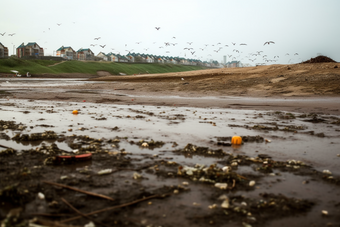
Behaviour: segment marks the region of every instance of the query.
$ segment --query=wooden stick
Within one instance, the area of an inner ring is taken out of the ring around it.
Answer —
[[[97,214],[106,211],[113,210],[113,209],[125,207],[131,205],[147,200],[160,197],[161,198],[163,198],[172,194],[170,193],[162,195],[155,195],[144,198],[137,200],[124,204],[119,205],[110,207],[95,211],[90,213],[84,214],[86,216]],[[62,223],[70,222],[71,221],[76,220],[82,217],[83,216],[77,216],[72,218],[71,218],[60,221]]]
[[[86,215],[85,215],[74,207],[63,198],[60,199],[73,210],[80,215],[86,219],[94,222],[97,224],[108,227],[110,227],[98,221],[93,220]]]
[[[46,220],[44,219],[39,218],[33,223],[35,224],[39,224],[39,226],[40,226],[44,225],[42,226],[57,227],[81,227],[83,226],[67,225],[63,224],[59,222]]]
[[[29,215],[36,216],[41,216],[52,217],[56,217],[69,216],[73,216],[70,214],[56,214],[42,213],[32,213]]]
[[[0,147],[7,148],[7,149],[11,149],[16,150],[10,147],[6,146],[0,144]]]
[[[72,190],[82,193],[97,197],[103,198],[108,200],[115,201],[113,198],[103,195],[99,194],[86,191],[72,187],[65,185],[57,183],[45,181],[41,181],[44,183],[53,185],[66,188]]]

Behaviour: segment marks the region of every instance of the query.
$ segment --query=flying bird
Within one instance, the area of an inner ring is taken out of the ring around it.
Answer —
[[[242,43],[239,45],[246,45],[248,44]]]
[[[237,44],[232,42],[233,46],[234,45]]]
[[[155,27],[156,30],[159,30],[161,28],[159,27]]]
[[[298,53],[293,54],[296,55],[298,55]]]
[[[6,32],[2,33],[0,33],[3,37],[4,36]]]
[[[98,40],[102,37],[97,37],[99,38],[94,38],[94,40]]]
[[[190,45],[194,42],[186,42]]]
[[[272,43],[274,44],[276,43],[272,41],[268,41],[264,43],[264,45],[268,44],[268,45]]]
[[[195,52],[195,51],[190,53],[193,55]]]
[[[16,34],[14,33],[10,34],[7,35],[12,36]]]
[[[103,48],[107,45],[98,45]]]
[[[58,26],[62,25],[60,24],[62,23],[59,24],[57,23]]]

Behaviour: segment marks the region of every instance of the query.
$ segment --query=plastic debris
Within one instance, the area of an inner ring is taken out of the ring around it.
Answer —
[[[112,169],[105,169],[100,171],[99,170],[98,175],[103,175],[112,173]]]
[[[227,189],[228,184],[226,183],[217,183],[216,182],[215,187],[217,187],[221,189]]]

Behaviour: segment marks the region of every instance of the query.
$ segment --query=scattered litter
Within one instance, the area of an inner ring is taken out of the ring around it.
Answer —
[[[323,170],[323,173],[328,174],[332,175],[331,174],[333,173],[328,170]]]
[[[230,206],[229,199],[227,198],[222,202],[221,207],[224,208],[228,209]]]
[[[133,179],[137,180],[135,179],[141,179],[142,177],[142,175],[141,175],[136,172],[134,172],[133,177]]]
[[[217,208],[217,204],[215,204],[207,206],[210,208],[208,209],[213,209]]]
[[[237,145],[241,145],[242,143],[242,137],[238,136],[233,136],[231,140],[231,144]]]
[[[112,169],[105,169],[100,171],[99,170],[98,175],[103,175],[112,173]]]
[[[88,154],[74,155],[60,155],[55,157],[54,163],[57,164],[69,164],[81,161],[87,161],[92,159],[92,153],[86,153]]]
[[[216,182],[215,187],[222,189],[227,189],[228,184],[226,183],[217,183]]]

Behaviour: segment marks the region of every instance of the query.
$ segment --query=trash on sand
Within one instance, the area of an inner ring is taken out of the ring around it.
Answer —
[[[228,184],[226,183],[217,183],[216,182],[215,187],[217,187],[221,189],[227,189]]]
[[[78,114],[78,110],[73,110],[72,114],[78,115],[76,114]]]
[[[105,169],[100,171],[99,170],[98,175],[103,175],[112,173],[112,169]]]
[[[136,172],[134,172],[133,177],[133,179],[137,180],[135,179],[141,179],[142,177],[142,175],[141,175]]]
[[[76,162],[83,161],[91,160],[92,158],[92,153],[86,153],[88,154],[74,155],[59,155],[55,157],[55,163],[72,163]]]
[[[227,208],[228,209],[230,207],[229,198],[227,198],[222,202],[221,207],[223,208]]]
[[[231,144],[240,145],[242,144],[242,138],[239,136],[233,136],[231,140]]]
[[[249,187],[250,185],[251,187],[255,185],[255,181],[250,181],[249,183]]]

